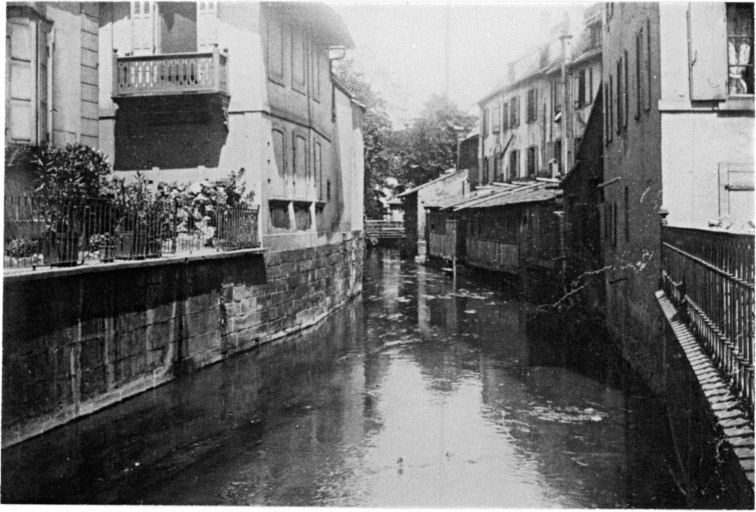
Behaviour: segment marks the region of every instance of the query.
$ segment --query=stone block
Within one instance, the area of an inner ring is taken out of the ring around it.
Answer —
[[[221,342],[221,337],[219,333],[206,333],[191,337],[186,340],[186,345],[187,349],[186,356],[195,360],[198,361],[202,359],[202,354],[209,352],[215,354],[220,354]]]
[[[219,298],[217,292],[210,292],[204,294],[188,297],[185,302],[185,310],[187,314],[205,311],[209,309],[217,308],[219,302]]]
[[[218,309],[211,309],[188,314],[184,317],[185,325],[185,332],[187,336],[194,336],[220,330],[220,317]]]

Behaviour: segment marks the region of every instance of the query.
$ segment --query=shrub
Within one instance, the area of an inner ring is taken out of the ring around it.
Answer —
[[[36,191],[51,196],[59,196],[73,199],[96,198],[102,197],[108,194],[108,183],[105,178],[110,174],[111,169],[106,156],[93,148],[78,144],[68,144],[65,148],[45,147],[32,150],[30,157],[30,162],[32,170],[35,175],[37,184]]]

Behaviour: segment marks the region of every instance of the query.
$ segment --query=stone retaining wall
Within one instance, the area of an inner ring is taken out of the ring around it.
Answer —
[[[266,253],[260,249],[199,256],[32,272],[4,277],[3,329],[2,447],[6,447],[173,379],[179,373],[199,368],[314,324],[351,297],[361,292],[363,240],[348,233],[343,242],[311,248]]]

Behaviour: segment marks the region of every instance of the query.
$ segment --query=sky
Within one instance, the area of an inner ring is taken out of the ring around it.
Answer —
[[[447,2],[338,1],[327,3],[342,17],[357,47],[348,53],[357,69],[387,103],[387,109],[395,128],[400,128],[419,114],[425,101],[434,93],[444,93],[446,88],[446,26],[449,19],[449,96],[463,111],[477,113],[476,102],[488,93],[505,76],[507,63],[532,50],[553,37],[548,29],[564,19],[565,12],[570,18],[571,33],[578,27],[584,9],[593,3],[565,2]]]

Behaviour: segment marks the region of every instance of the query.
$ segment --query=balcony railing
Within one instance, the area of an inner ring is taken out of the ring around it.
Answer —
[[[205,205],[171,200],[157,200],[141,208],[111,199],[79,199],[39,196],[5,196],[4,266],[5,270],[14,268],[56,266],[111,262],[115,259],[134,259],[157,258],[167,255],[187,255],[205,251],[214,252],[259,247],[258,230],[258,207],[245,205],[216,205],[209,209]]]
[[[662,277],[665,290],[677,307],[681,317],[693,330],[699,342],[731,384],[735,392],[745,401],[752,413],[754,378],[753,356],[754,318],[754,235],[662,226]]]
[[[119,57],[114,56],[114,99],[134,97],[210,93],[222,93],[228,95],[227,55],[216,50],[205,53],[188,53]]]

